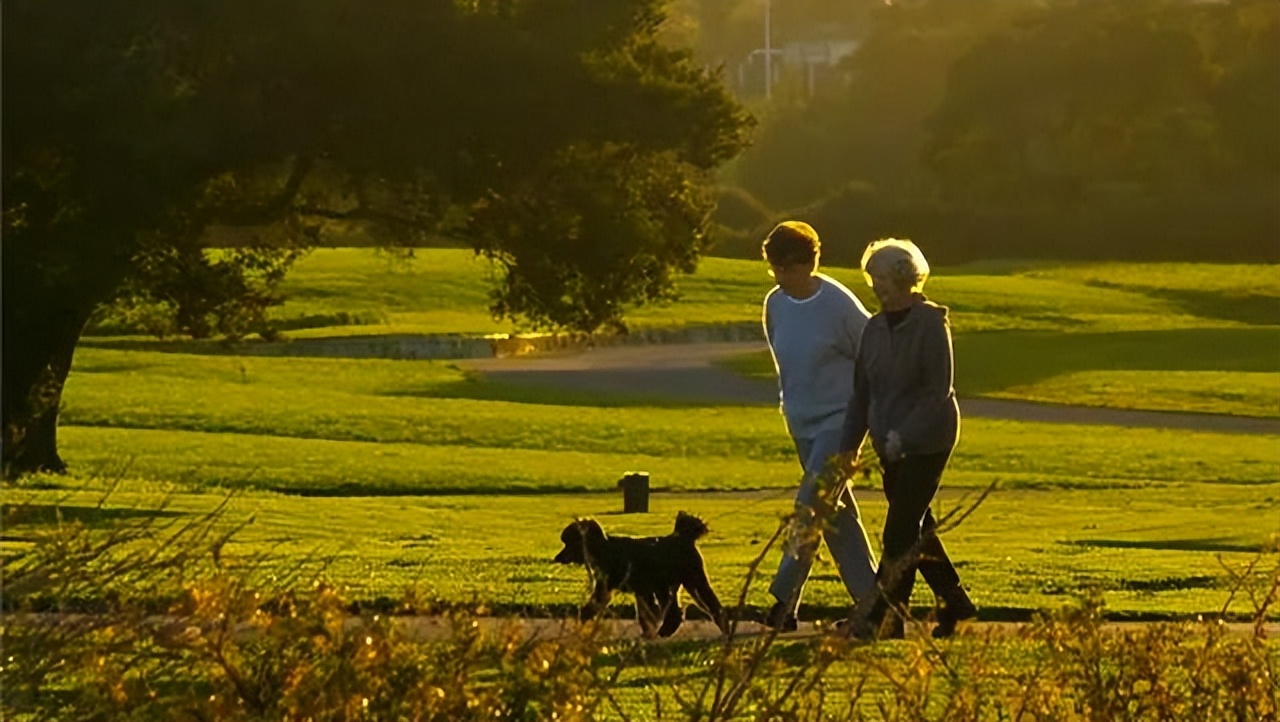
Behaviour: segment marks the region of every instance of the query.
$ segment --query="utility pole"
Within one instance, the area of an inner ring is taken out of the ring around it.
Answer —
[[[765,82],[764,86],[766,99],[771,98],[772,73],[771,23],[771,0],[764,0],[764,64]]]

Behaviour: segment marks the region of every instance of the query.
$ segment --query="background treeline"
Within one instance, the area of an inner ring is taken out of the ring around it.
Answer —
[[[809,219],[828,239],[849,244],[832,260],[848,264],[866,239],[893,234],[925,241],[932,257],[949,264],[984,257],[1228,260],[1280,260],[1280,4],[1272,1],[1196,2],[1181,0],[1072,1],[964,0],[773,4],[774,43],[838,36],[857,39],[859,48],[810,91],[802,72],[780,67],[771,100],[747,98],[760,121],[753,146],[724,172],[717,220],[722,226],[717,255],[756,257],[762,232],[784,215]],[[723,65],[727,77],[762,40],[762,3],[751,0],[687,0],[684,32],[692,35],[705,63]]]

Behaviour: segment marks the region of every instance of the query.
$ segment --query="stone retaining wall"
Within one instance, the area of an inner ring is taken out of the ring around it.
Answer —
[[[622,334],[551,334],[471,336],[450,335],[428,336],[360,336],[323,339],[299,339],[277,342],[241,345],[238,352],[256,355],[404,359],[455,359],[517,356],[606,346],[689,343],[763,341],[764,337],[759,322],[686,327],[677,329],[649,328]]]

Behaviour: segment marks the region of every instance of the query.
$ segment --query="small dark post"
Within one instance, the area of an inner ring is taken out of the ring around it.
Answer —
[[[649,509],[649,473],[644,471],[634,472],[628,471],[619,481],[617,485],[623,489],[624,505],[624,513],[647,513]]]

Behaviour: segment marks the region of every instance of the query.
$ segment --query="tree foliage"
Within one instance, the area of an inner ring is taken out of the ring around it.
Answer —
[[[738,105],[681,52],[658,43],[665,0],[434,0],[430,2],[303,0],[245,3],[200,0],[75,4],[19,0],[6,4],[4,31],[4,455],[6,470],[60,468],[54,431],[61,388],[82,328],[98,304],[127,289],[173,307],[190,333],[241,332],[260,323],[275,284],[298,253],[337,224],[365,224],[406,245],[439,232],[462,237],[502,266],[504,280],[494,293],[495,312],[585,330],[619,323],[624,308],[669,294],[674,270],[691,270],[702,244],[711,203],[697,191],[709,171],[741,149],[748,120]],[[205,253],[214,226],[255,229],[232,253]],[[616,279],[618,272],[636,272],[640,279]]]
[[[928,157],[949,197],[976,202],[1077,202],[1090,184],[1127,182],[1153,187],[1231,182],[1242,178],[1275,177],[1280,159],[1275,130],[1280,124],[1280,6],[1270,2],[1249,0],[1223,5],[1139,0],[1123,3],[1058,3],[987,39],[958,63],[951,74],[945,99],[934,120],[936,134]]]
[[[811,97],[778,95],[762,117],[757,143],[734,164],[737,183],[766,204],[818,224],[826,236],[856,245],[886,235],[916,235],[942,263],[994,256],[1186,260],[1276,260],[1280,216],[1280,4],[1269,0],[1233,0],[1229,2],[1051,0],[1047,2],[912,0],[882,6],[872,13],[857,51],[844,62],[845,83],[828,85]],[[759,228],[737,232],[758,238]]]
[[[854,180],[894,194],[919,188],[929,181],[921,156],[928,130],[927,121],[941,103],[950,67],[985,35],[1008,24],[1011,18],[1029,9],[1023,0],[990,0],[982,3],[933,2],[881,4],[867,11],[858,49],[840,64],[844,82],[820,86],[814,96],[792,92],[763,115],[758,143],[744,154],[737,164],[740,181],[771,206],[794,207],[807,204]]]

